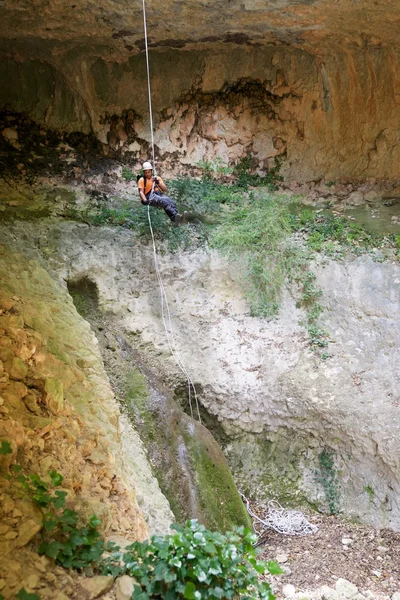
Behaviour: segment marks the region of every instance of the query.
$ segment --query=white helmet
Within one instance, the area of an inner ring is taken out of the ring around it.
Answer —
[[[143,171],[146,170],[153,170],[153,168],[150,162],[144,162],[142,166]]]

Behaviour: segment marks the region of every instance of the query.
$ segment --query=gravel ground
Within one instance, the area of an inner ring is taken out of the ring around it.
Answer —
[[[344,578],[356,585],[362,594],[368,590],[374,594],[375,598],[382,599],[390,597],[396,592],[400,592],[400,534],[387,530],[376,530],[366,526],[347,522],[336,516],[326,516],[311,512],[306,515],[310,521],[319,525],[318,533],[301,537],[297,536],[285,536],[270,530],[265,531],[260,538],[261,558],[265,560],[276,559],[287,570],[286,574],[273,578],[275,593],[279,596],[283,586],[291,583],[298,592],[310,591],[325,585],[335,588],[335,582],[340,578]],[[261,517],[263,516],[263,507],[252,504],[252,510]]]

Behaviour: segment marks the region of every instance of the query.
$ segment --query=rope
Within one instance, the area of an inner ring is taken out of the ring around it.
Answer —
[[[148,203],[147,208],[148,221],[152,239],[155,270],[160,290],[160,295],[162,319],[166,335],[168,345],[171,353],[180,369],[186,378],[188,386],[188,397],[191,416],[194,419],[191,390],[193,389],[197,415],[201,424],[201,419],[197,392],[189,373],[183,363],[177,350],[173,333],[171,315],[167,297],[160,270],[157,254],[154,234],[151,219],[150,210],[150,206]],[[156,175],[155,150],[153,126],[153,119],[151,94],[150,71],[149,57],[147,35],[147,26],[146,17],[145,0],[142,0],[145,44],[148,96],[151,136],[152,154],[154,174]],[[154,181],[150,196],[150,200],[152,199],[154,192]]]
[[[303,536],[311,534],[315,534],[318,530],[318,526],[309,522],[303,513],[299,511],[285,509],[276,501],[269,501],[267,505],[268,510],[263,520],[251,510],[249,500],[241,493],[242,498],[246,504],[247,511],[253,519],[262,525],[262,530],[271,529],[283,535],[299,536]],[[259,533],[254,525],[254,529],[259,538],[263,532]]]
[[[147,74],[148,92],[148,100],[149,108],[150,124],[153,165],[154,173],[156,176],[155,153],[153,122],[152,99],[151,96],[150,72],[149,55],[148,49],[147,28],[146,10],[145,5],[145,0],[142,0],[143,10],[144,33],[145,43],[146,65]]]

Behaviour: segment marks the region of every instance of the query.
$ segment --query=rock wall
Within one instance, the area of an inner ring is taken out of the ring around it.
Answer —
[[[167,254],[160,259],[171,307],[178,349],[201,393],[201,402],[210,415],[205,422],[225,444],[226,454],[241,486],[262,498],[279,497],[291,505],[306,499],[323,509],[327,509],[327,482],[333,489],[337,486],[336,509],[375,526],[400,530],[398,421],[399,399],[399,284],[398,265],[389,261],[378,263],[367,257],[328,263],[316,267],[317,283],[323,292],[321,324],[331,333],[330,359],[323,363],[309,351],[305,333],[299,322],[305,317],[287,292],[278,319],[269,321],[249,317],[240,286],[230,268],[218,255],[199,250],[194,253]],[[96,282],[104,309],[118,316],[119,323],[144,357],[158,369],[161,376],[175,386],[180,378],[166,344],[162,325],[151,248],[134,242],[129,232],[50,222],[28,235],[30,248],[46,248],[46,260],[67,279],[89,276]],[[22,239],[22,226],[27,236],[26,224],[14,223],[9,238]],[[57,244],[45,245],[48,239],[57,239]],[[331,463],[324,472],[323,463]]]
[[[400,149],[397,116],[399,105],[399,53],[381,46],[343,49],[330,53],[280,45],[243,46],[216,44],[189,50],[166,48],[152,49],[151,68],[157,156],[167,171],[180,171],[201,161],[214,161],[218,158],[234,165],[249,153],[253,158],[253,167],[263,173],[275,165],[276,157],[282,162],[282,173],[288,183],[292,181],[305,182],[322,179],[329,181],[362,181],[368,178],[398,180]],[[0,107],[11,107],[54,129],[65,131],[93,132],[107,153],[121,155],[134,164],[150,155],[150,139],[144,54],[117,60],[94,54],[93,49],[76,49],[67,54],[57,53],[49,60],[48,53],[37,47],[31,60],[4,55],[0,68],[0,78],[11,83],[0,91]]]
[[[170,503],[176,522],[183,523],[188,519],[196,519],[212,530],[227,531],[237,526],[251,526],[251,521],[236,487],[226,459],[220,447],[210,432],[199,421],[194,399],[191,414],[187,414],[171,394],[170,386],[158,376],[158,367],[142,362],[140,353],[131,341],[131,334],[121,327],[119,316],[114,317],[102,305],[103,297],[98,294],[96,285],[88,278],[93,276],[89,272],[85,278],[71,274],[68,281],[68,288],[79,311],[89,322],[99,342],[106,371],[120,405],[142,440],[150,463],[162,491]],[[131,433],[127,430],[124,434],[125,443],[129,444]],[[152,499],[147,498],[148,512],[152,512]],[[170,384],[173,389],[179,381]]]
[[[107,535],[122,535],[133,540],[146,538],[151,533],[167,531],[173,519],[169,506],[152,474],[139,438],[134,431],[121,442],[121,430],[127,426],[121,417],[104,370],[95,339],[88,324],[79,317],[68,294],[37,263],[0,246],[0,440],[11,443],[12,453],[1,457],[0,494],[1,498],[0,593],[8,599],[25,586],[28,591],[40,590],[41,598],[55,598],[56,590],[65,592],[67,597],[95,597],[86,595],[84,584],[73,574],[68,574],[44,557],[40,560],[32,546],[28,544],[42,527],[42,514],[3,477],[11,464],[19,463],[27,474],[38,474],[46,480],[51,469],[64,475],[63,489],[68,492],[68,505],[87,518],[94,513],[101,519],[103,532]]]

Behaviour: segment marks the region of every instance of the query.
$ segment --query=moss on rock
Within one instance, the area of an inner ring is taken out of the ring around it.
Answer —
[[[161,488],[168,499],[177,521],[182,522],[189,518],[196,518],[209,528],[225,531],[240,525],[251,525],[250,519],[239,495],[227,462],[219,446],[209,431],[199,423],[193,420],[172,400],[148,388],[145,379],[137,369],[133,369],[126,375],[126,401],[144,442]]]

